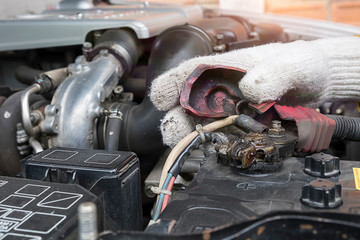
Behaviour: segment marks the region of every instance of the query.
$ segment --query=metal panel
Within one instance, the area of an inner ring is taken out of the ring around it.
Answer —
[[[198,5],[178,7],[170,6],[154,7],[146,6],[134,8],[128,6],[125,8],[111,8],[69,11],[49,11],[41,15],[35,15],[21,16],[16,19],[0,21],[0,51],[18,50],[61,46],[78,45],[83,43],[86,36],[90,31],[117,28],[130,28],[136,33],[138,38],[143,39],[149,38],[157,35],[167,28],[177,25],[183,24],[197,20],[202,18],[202,9]]]

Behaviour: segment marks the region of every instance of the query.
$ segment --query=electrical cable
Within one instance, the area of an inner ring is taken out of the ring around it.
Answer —
[[[172,166],[169,171],[174,177],[177,177],[186,159],[186,156],[190,155],[191,151],[198,148],[203,142],[203,140],[205,140],[205,142],[210,141],[212,137],[212,133],[205,133],[204,135],[204,139],[202,139],[203,138],[199,135],[196,136],[184,149],[178,156],[175,160]]]
[[[164,199],[162,205],[161,212],[163,212],[167,205],[169,201],[170,195],[166,194],[164,197]],[[172,176],[172,177],[169,184],[167,188],[167,191],[171,192],[175,181],[175,176]]]
[[[162,191],[159,196],[159,199],[157,203],[156,208],[153,219],[153,221],[156,221],[158,218],[161,212],[162,205],[164,198],[165,195]],[[167,176],[167,177],[162,188],[162,190],[166,190],[169,184],[172,177],[173,177],[171,173],[170,172]]]
[[[171,192],[172,186],[169,186],[172,177],[175,181],[172,171],[177,175],[179,172],[184,162],[184,156],[200,144],[204,135],[200,136],[199,131],[193,131],[179,142],[173,149],[166,160],[160,177],[159,188],[161,187],[161,191],[168,190],[169,188]],[[240,115],[233,115],[224,119],[213,122],[207,125],[202,128],[202,132],[208,133],[216,130],[233,124]],[[161,192],[157,198],[156,209],[154,214],[153,221],[157,220],[160,214],[165,208],[169,200],[169,196],[166,197],[166,202],[164,202],[165,196],[164,192]],[[211,139],[212,136],[209,134],[205,134],[206,140]],[[165,177],[167,173],[167,177]]]
[[[172,190],[173,184],[176,178],[180,172],[184,163],[186,159],[186,156],[190,154],[192,150],[196,149],[203,143],[211,140],[214,134],[206,132],[203,136],[198,135],[191,141],[189,145],[185,147],[185,148],[179,155],[176,159],[169,171],[172,175],[171,181],[170,182],[167,188],[167,191],[171,192]],[[163,201],[162,206],[161,212],[165,209],[168,203],[170,196],[166,194]]]
[[[164,184],[167,174],[179,155],[180,155],[183,151],[191,142],[195,137],[199,135],[199,131],[194,131],[188,135],[179,142],[173,149],[170,153],[164,165],[161,175],[159,185],[160,188]],[[207,132],[212,132],[219,129],[233,124],[239,115],[233,115],[224,119],[213,122],[203,127],[202,130],[204,133]],[[157,202],[159,202],[159,197],[158,195]]]

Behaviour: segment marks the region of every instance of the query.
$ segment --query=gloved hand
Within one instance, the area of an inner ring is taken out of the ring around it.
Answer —
[[[243,69],[248,72],[239,83],[239,88],[247,100],[254,103],[260,103],[268,101],[278,100],[283,104],[291,105],[316,106],[326,101],[340,101],[349,100],[360,101],[360,37],[344,37],[338,38],[323,39],[312,41],[298,41],[284,44],[278,43],[238,50],[222,54],[195,58],[184,62],[177,67],[166,72],[155,79],[151,87],[150,99],[159,110],[168,111],[161,123],[161,129],[164,144],[173,147],[184,137],[193,130],[197,120],[186,113],[179,103],[179,98],[185,82],[190,73],[200,64],[219,65],[234,67]]]

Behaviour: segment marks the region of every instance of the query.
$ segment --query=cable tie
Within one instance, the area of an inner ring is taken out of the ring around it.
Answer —
[[[165,189],[163,189],[163,190],[158,187],[153,186],[152,185],[151,190],[154,194],[158,195],[162,193],[166,195],[172,196],[170,195],[172,195],[171,191],[169,191]]]
[[[206,141],[205,134],[204,134],[202,125],[201,124],[197,124],[196,126],[196,130],[199,134],[202,141],[204,144]]]

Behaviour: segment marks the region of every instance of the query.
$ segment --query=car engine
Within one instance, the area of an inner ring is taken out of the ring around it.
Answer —
[[[131,2],[97,6],[63,0],[57,10],[48,10],[39,15],[25,15],[9,20],[0,20],[0,154],[0,239],[222,239],[283,239],[296,238],[319,239],[360,239],[360,165],[359,158],[360,123],[358,102],[325,103],[317,109],[298,106],[284,106],[274,102],[255,104],[246,101],[237,87],[237,82],[246,74],[245,70],[221,66],[199,65],[186,80],[179,103],[188,113],[204,122],[172,149],[165,146],[161,139],[160,125],[165,113],[156,109],[149,98],[149,88],[156,77],[188,59],[276,42],[290,42],[300,39],[309,40],[326,37],[359,34],[360,28],[319,21],[213,9],[204,9],[196,5],[182,6]]]

